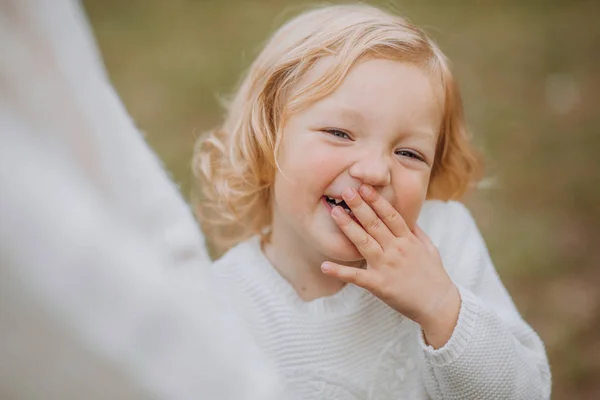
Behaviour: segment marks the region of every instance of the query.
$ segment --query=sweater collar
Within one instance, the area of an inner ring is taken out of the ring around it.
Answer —
[[[346,284],[337,292],[332,295],[322,297],[309,301],[302,300],[297,292],[287,280],[281,276],[265,256],[260,245],[260,237],[254,236],[242,244],[244,253],[243,258],[249,261],[250,267],[243,272],[253,275],[253,279],[254,284],[262,286],[278,298],[281,298],[300,312],[316,316],[338,314],[344,314],[352,312],[356,310],[358,305],[364,297],[372,296],[369,292],[353,284]]]

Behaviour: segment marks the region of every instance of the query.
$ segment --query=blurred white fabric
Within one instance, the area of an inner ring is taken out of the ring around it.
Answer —
[[[204,239],[187,206],[154,153],[148,147],[108,81],[85,17],[77,2],[68,0],[0,0],[0,398],[5,399],[265,399],[277,398],[279,392],[277,379],[236,319],[206,280],[205,269],[210,262],[204,244]]]

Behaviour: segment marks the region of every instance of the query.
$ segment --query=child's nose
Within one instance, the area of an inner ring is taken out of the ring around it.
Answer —
[[[361,181],[363,183],[373,186],[385,186],[391,183],[391,175],[389,161],[385,156],[373,154],[362,158],[351,166],[348,172],[350,176]]]

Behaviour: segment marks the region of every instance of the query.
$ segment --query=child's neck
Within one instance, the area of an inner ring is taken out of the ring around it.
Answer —
[[[298,237],[291,237],[273,232],[270,239],[269,243],[265,244],[263,250],[266,256],[274,267],[284,279],[286,279],[295,290],[300,298],[305,301],[310,301],[322,297],[333,295],[343,288],[345,284],[337,279],[333,278],[322,273],[320,267],[321,263],[327,260],[324,256],[315,251],[307,251],[308,246],[301,246]]]

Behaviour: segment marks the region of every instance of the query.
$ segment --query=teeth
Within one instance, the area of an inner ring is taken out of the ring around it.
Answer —
[[[325,196],[327,201],[336,205],[341,205],[344,210],[347,214],[353,216],[353,214],[352,212],[346,204],[342,205],[340,204],[344,202],[344,201],[340,199],[332,198],[334,197]]]

